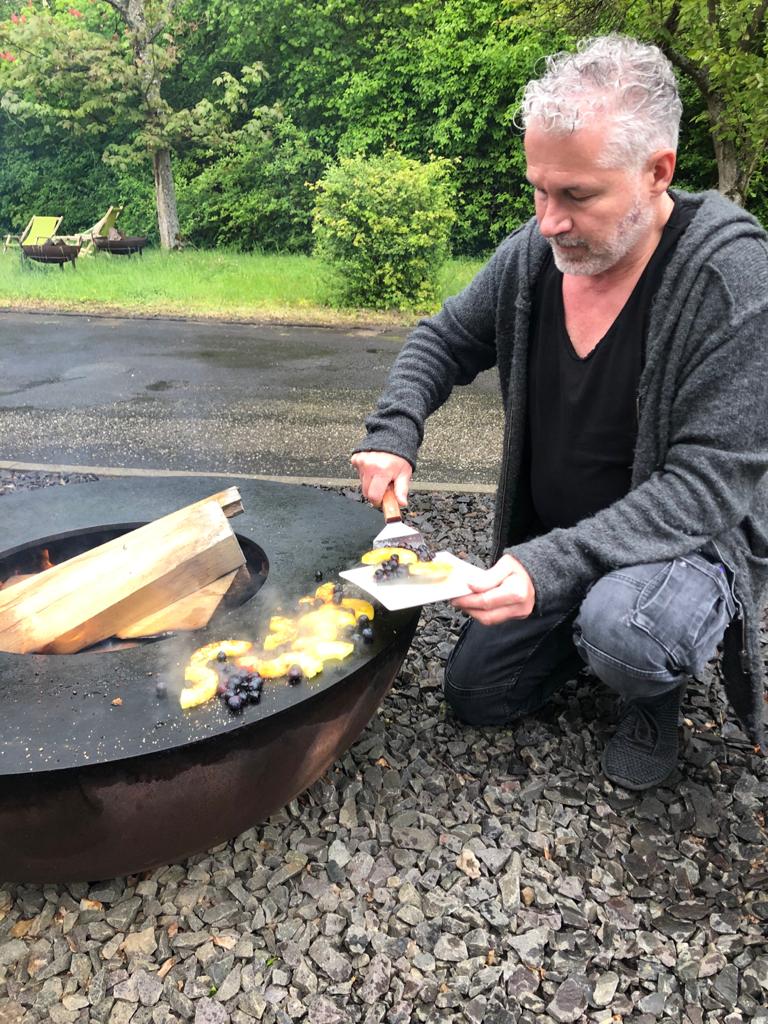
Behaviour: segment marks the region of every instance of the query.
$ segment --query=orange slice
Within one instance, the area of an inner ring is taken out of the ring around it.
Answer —
[[[329,602],[332,600],[336,584],[332,581],[328,581],[317,587],[315,593],[315,597],[323,600]]]
[[[190,663],[206,663],[211,660],[215,659],[219,651],[223,651],[228,657],[237,657],[247,653],[252,648],[253,644],[249,641],[231,639],[212,643],[200,648],[193,652],[190,659]]]
[[[307,653],[323,662],[330,660],[342,660],[352,654],[354,650],[354,644],[350,642],[334,640],[325,640],[313,637],[306,637],[295,641],[292,649]]]
[[[374,617],[374,608],[369,602],[362,599],[352,598],[344,598],[341,602],[341,607],[353,611],[356,617],[365,614],[371,621]]]
[[[366,565],[375,565],[387,560],[394,554],[398,555],[401,564],[410,564],[418,561],[418,555],[413,551],[409,549],[396,547],[384,547],[370,550],[364,553],[361,558],[361,562]]]
[[[409,573],[409,577],[416,580],[421,583],[438,582],[445,580],[453,570],[454,566],[451,563],[434,561],[426,562],[419,561],[408,566]]]
[[[193,685],[183,688],[180,694],[180,704],[182,708],[190,708],[206,702],[216,695],[219,680],[216,671],[201,664],[189,664],[185,670],[185,680]]]
[[[299,633],[316,635],[328,639],[336,639],[337,632],[347,626],[354,626],[356,622],[356,615],[352,610],[329,603],[301,616],[297,622]]]
[[[299,651],[288,651],[272,659],[245,658],[237,662],[238,666],[254,669],[264,678],[270,679],[284,677],[294,665],[300,667],[305,677],[310,679],[322,671],[322,662],[314,657],[310,653]],[[242,664],[246,661],[250,664]]]

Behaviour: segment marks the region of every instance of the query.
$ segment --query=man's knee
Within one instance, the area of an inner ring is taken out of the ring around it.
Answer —
[[[595,583],[584,600],[574,626],[574,640],[583,658],[597,676],[627,699],[657,696],[683,680],[686,675],[697,675],[711,658],[733,611],[732,600],[726,579],[717,565],[697,553],[670,562],[644,564],[612,572]]]
[[[586,664],[596,676],[626,699],[646,696],[651,697],[668,688],[673,678],[677,678],[679,671],[670,661],[668,654],[650,634],[638,627],[633,617],[638,591],[626,580],[614,578],[613,573],[595,583],[582,604],[574,625],[574,642]]]

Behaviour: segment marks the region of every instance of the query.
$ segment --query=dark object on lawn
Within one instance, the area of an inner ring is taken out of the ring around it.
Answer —
[[[136,644],[101,645],[74,655],[0,655],[0,881],[44,882],[105,879],[176,861],[226,840],[268,817],[313,783],[359,736],[388,690],[407,651],[419,617],[419,608],[396,613],[377,612],[375,639],[358,647],[345,661],[331,664],[312,681],[265,683],[258,702],[248,702],[236,716],[218,699],[184,712],[178,702],[185,666],[192,648],[229,638],[259,639],[278,605],[311,591],[316,568],[328,578],[357,559],[378,524],[379,514],[359,503],[314,488],[238,480],[245,510],[235,525],[251,576],[249,587],[222,606],[207,628],[193,634],[158,636]],[[40,570],[43,547],[54,564],[222,488],[221,478],[128,479],[4,495],[0,579]]]
[[[124,236],[114,226],[109,232],[108,236],[93,235],[93,241],[98,251],[108,252],[112,255],[130,256],[134,253],[141,255],[143,249],[147,243],[147,238],[139,236]]]
[[[58,264],[62,270],[65,262],[71,262],[76,269],[76,261],[81,249],[80,244],[74,245],[52,240],[41,244],[30,245],[22,244],[21,248],[24,258],[47,264]]]

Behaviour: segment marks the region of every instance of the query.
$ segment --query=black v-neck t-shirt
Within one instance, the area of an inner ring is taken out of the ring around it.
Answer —
[[[556,269],[550,250],[534,289],[531,328],[531,352],[528,391],[528,417],[532,496],[537,532],[543,533],[557,527],[568,527],[606,507],[628,493],[637,431],[636,397],[644,360],[645,339],[652,300],[675,246],[695,213],[695,204],[683,197],[674,197],[675,205],[658,245],[622,310],[595,348],[583,359],[575,352],[567,332],[562,292],[563,274]]]

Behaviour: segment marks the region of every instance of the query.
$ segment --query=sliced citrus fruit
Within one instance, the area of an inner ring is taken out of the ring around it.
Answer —
[[[263,641],[263,647],[265,651],[271,651],[276,649],[281,646],[294,640],[297,635],[296,629],[289,631],[277,632],[268,634]]]
[[[362,599],[354,598],[344,598],[341,602],[341,607],[353,611],[356,617],[365,614],[371,621],[374,617],[374,608],[369,602]]]
[[[336,584],[332,581],[328,581],[317,587],[315,593],[315,597],[323,600],[324,601],[331,601],[334,593]]]
[[[307,653],[323,662],[327,660],[342,660],[352,654],[354,650],[354,644],[346,641],[326,640],[314,637],[305,637],[295,641],[292,649]]]
[[[272,659],[257,659],[247,658],[237,662],[239,666],[255,669],[264,678],[270,679],[277,678],[287,675],[288,671],[295,665],[299,667],[306,678],[310,679],[322,671],[322,662],[306,652],[298,651],[287,651]],[[249,665],[244,665],[242,661],[248,661]]]
[[[198,649],[191,654],[190,663],[205,663],[216,658],[217,654],[222,650],[227,657],[237,657],[247,653],[251,649],[253,645],[250,641],[229,639],[208,644]]]
[[[298,621],[298,629],[303,634],[310,634],[329,639],[335,639],[337,632],[347,626],[354,626],[356,622],[356,615],[352,610],[332,604],[326,604],[301,616]]]
[[[185,680],[193,685],[183,688],[180,694],[180,704],[182,708],[190,708],[206,702],[216,695],[219,679],[215,670],[199,664],[189,664],[185,670]]]
[[[451,563],[434,561],[428,562],[419,562],[408,565],[409,577],[418,580],[418,582],[438,582],[447,578],[453,570],[454,566]]]
[[[361,562],[366,565],[374,565],[386,561],[394,555],[397,555],[401,564],[410,564],[418,561],[418,555],[413,551],[407,548],[391,547],[382,547],[366,551],[361,558]]]
[[[287,628],[295,628],[295,620],[291,617],[279,615],[273,615],[269,621],[269,630],[272,632],[280,632]]]

